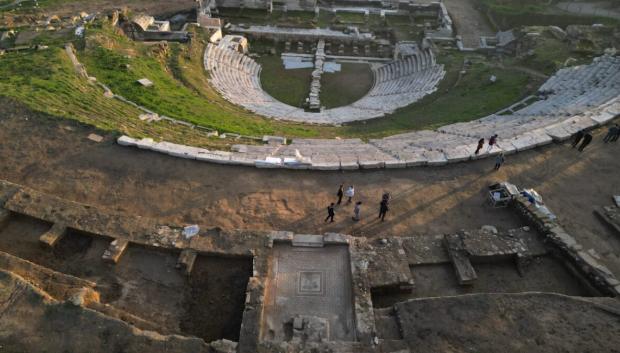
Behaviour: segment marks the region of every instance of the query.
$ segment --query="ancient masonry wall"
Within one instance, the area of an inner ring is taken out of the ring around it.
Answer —
[[[522,216],[548,240],[553,246],[559,250],[561,254],[579,270],[590,282],[594,286],[604,294],[615,297],[620,295],[620,283],[609,269],[594,259],[594,257],[587,252],[583,251],[583,247],[558,223],[557,219],[553,219],[547,214],[541,211],[526,198],[522,196],[518,196],[513,202],[513,206],[518,213]]]

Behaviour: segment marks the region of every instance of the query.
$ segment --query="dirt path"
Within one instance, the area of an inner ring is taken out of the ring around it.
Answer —
[[[503,228],[521,226],[522,222],[509,211],[491,209],[485,205],[485,191],[488,184],[507,179],[519,185],[534,188],[541,193],[550,207],[586,248],[595,248],[614,271],[620,274],[620,239],[598,221],[592,213],[593,206],[611,204],[611,194],[620,194],[619,159],[620,144],[604,145],[601,141],[603,131],[598,131],[591,146],[581,154],[566,145],[553,145],[507,157],[507,164],[498,172],[492,172],[492,159],[433,168],[344,172],[281,171],[215,165],[180,159],[116,145],[112,136],[105,136],[104,142],[97,144],[86,139],[91,129],[69,122],[57,122],[2,101],[3,110],[0,115],[0,178],[22,184],[72,200],[178,223],[199,223],[228,228],[257,229],[277,229],[308,233],[341,232],[355,235],[378,236],[445,233],[490,224]],[[356,199],[363,202],[362,221],[356,224],[351,220],[353,205],[342,205],[336,209],[336,223],[323,223],[328,203],[334,201],[337,188],[340,183],[356,185]],[[383,191],[390,191],[394,197],[386,222],[377,221],[378,202]]]
[[[478,10],[474,0],[444,0],[443,2],[448,10],[456,28],[457,33],[462,37],[463,45],[468,48],[478,48],[480,45],[480,36],[492,36],[495,34],[486,19],[483,13]],[[416,2],[425,3],[430,3],[436,0],[422,0]]]

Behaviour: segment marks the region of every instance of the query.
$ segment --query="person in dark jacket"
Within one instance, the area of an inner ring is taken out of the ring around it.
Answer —
[[[499,154],[498,154],[496,158],[496,162],[494,168],[494,170],[499,170],[501,166],[502,166],[505,161],[504,153],[503,152]]]
[[[585,147],[591,143],[593,137],[592,136],[590,133],[586,133],[583,138],[583,141],[579,147],[578,149],[581,153],[585,148]]]
[[[585,132],[584,130],[580,130],[575,134],[574,139],[572,144],[572,148],[576,147],[582,139],[584,136]]]
[[[499,135],[495,134],[489,138],[487,152],[490,152],[493,148],[494,145],[496,145],[498,136]]]
[[[383,222],[387,212],[389,209],[388,204],[388,200],[384,199],[383,199],[380,204],[379,217],[377,217],[381,219],[382,223]]]
[[[328,222],[326,221],[330,220],[330,223],[335,221],[334,220],[335,212],[334,208],[335,204],[333,203],[331,203],[327,208],[328,215],[327,216],[324,221],[324,222]]]
[[[343,197],[344,195],[344,191],[343,184],[340,184],[338,191],[337,190],[337,195],[338,199],[337,204],[340,205]]]
[[[475,155],[478,155],[480,150],[483,148],[485,141],[484,137],[483,139],[482,137],[478,142],[477,149],[476,147]]]
[[[609,128],[607,135],[606,135],[603,140],[605,142],[603,143],[612,142],[618,139],[618,135],[620,134],[620,126],[619,128],[618,124],[615,124]]]

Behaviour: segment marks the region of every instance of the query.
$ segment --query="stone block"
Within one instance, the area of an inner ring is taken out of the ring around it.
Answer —
[[[271,231],[268,236],[271,241],[276,242],[292,242],[293,240],[294,234],[293,232],[285,231]]]
[[[125,146],[136,146],[139,140],[123,135],[117,139],[117,143],[120,145]]]
[[[338,233],[325,233],[324,238],[323,237],[324,244],[349,244],[349,241],[346,235]]]
[[[315,162],[313,161],[311,166],[310,169],[317,170],[340,170],[341,167],[340,162]]]
[[[144,138],[136,142],[136,146],[141,149],[150,149],[156,144],[153,140],[152,138]]]
[[[116,264],[127,248],[129,244],[129,241],[125,239],[116,239],[111,242],[108,248],[104,252],[102,259],[105,261],[110,262]]]
[[[432,150],[428,150],[423,153],[423,154],[426,159],[429,166],[438,166],[447,164],[447,160],[445,155],[443,152],[439,151]]]
[[[67,227],[59,223],[55,223],[50,229],[39,238],[39,241],[41,245],[52,248],[66,235],[67,231]]]
[[[360,168],[360,166],[357,161],[358,160],[341,160],[340,163],[340,168],[338,169],[345,170],[356,170]]]
[[[190,275],[192,271],[195,262],[197,258],[197,252],[193,250],[189,249],[185,249],[181,251],[181,252],[177,261],[176,268],[183,271],[186,275]]]
[[[324,247],[323,236],[319,235],[303,234],[295,234],[293,237],[292,244],[293,246],[302,247]]]
[[[374,159],[366,159],[360,158],[358,161],[359,167],[362,169],[373,169],[384,168],[386,163],[382,160]]]
[[[385,161],[385,168],[390,169],[403,168],[407,167],[407,163],[406,162],[402,160],[391,159]]]
[[[7,225],[9,221],[11,214],[9,210],[5,209],[0,207],[0,229]]]

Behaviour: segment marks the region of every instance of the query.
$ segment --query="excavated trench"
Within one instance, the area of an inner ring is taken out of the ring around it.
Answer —
[[[100,258],[112,239],[71,230],[51,249],[40,246],[39,237],[53,225],[34,218],[16,214],[12,214],[8,223],[0,231],[0,250],[54,270],[60,272],[96,282],[101,301],[152,323],[163,333],[178,333],[200,337],[207,342],[223,338],[238,341],[244,305],[245,293],[248,280],[252,273],[252,259],[248,257],[231,258],[199,255],[189,277],[175,268],[179,253],[131,244],[117,264],[103,262]]]
[[[387,308],[398,302],[419,298],[450,296],[477,293],[508,293],[531,292],[546,292],[563,294],[573,296],[600,296],[598,292],[586,283],[585,279],[574,271],[569,265],[550,255],[535,257],[520,274],[514,261],[510,259],[506,259],[499,261],[478,263],[474,264],[478,278],[472,285],[459,285],[452,264],[446,263],[414,266],[410,266],[415,282],[415,288],[410,291],[396,291],[372,290],[373,307],[378,308]]]

